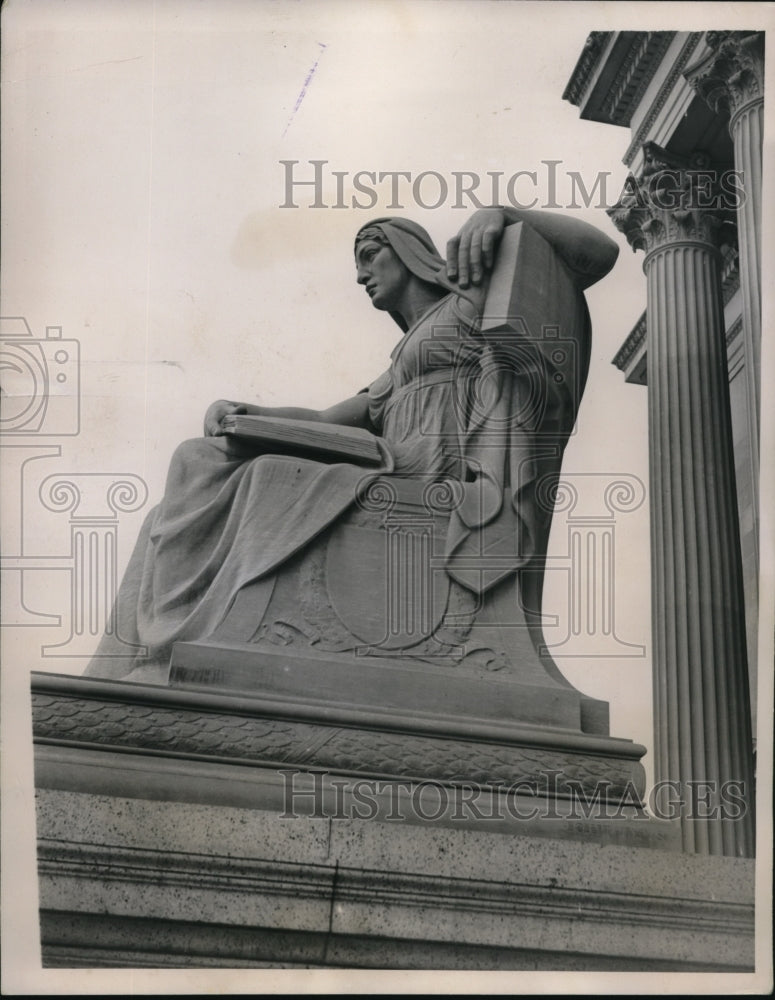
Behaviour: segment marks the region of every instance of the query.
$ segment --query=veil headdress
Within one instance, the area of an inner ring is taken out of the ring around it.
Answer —
[[[424,228],[411,220],[393,217],[384,217],[372,220],[360,228],[355,237],[355,251],[360,242],[367,239],[373,239],[382,244],[390,246],[407,269],[420,280],[439,287],[446,292],[453,292],[467,298],[466,292],[446,276],[446,263],[439,253],[430,236]],[[407,332],[407,327],[402,317],[392,311],[390,315],[403,331]]]

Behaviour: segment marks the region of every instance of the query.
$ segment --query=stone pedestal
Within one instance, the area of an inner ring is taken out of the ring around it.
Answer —
[[[753,852],[753,772],[743,595],[722,307],[716,237],[722,221],[715,210],[700,209],[689,184],[688,166],[652,144],[647,144],[643,177],[633,183],[631,195],[610,213],[635,248],[646,249],[650,468],[654,664],[655,770],[657,780],[695,787],[715,797],[725,788],[734,788],[745,797],[748,812],[741,822],[728,822],[718,810],[709,809],[706,823],[684,824],[684,849],[700,853],[750,856]]]
[[[256,721],[238,698],[227,713],[232,729],[240,733],[238,754],[224,743],[222,721],[204,711],[196,724],[184,704],[197,696],[150,686],[37,675],[33,682],[42,954],[44,967],[314,968],[644,971],[747,971],[753,968],[753,864],[746,860],[682,855],[674,823],[649,819],[637,806],[487,791],[448,781],[380,780],[324,774],[316,767],[260,764],[248,754]]]
[[[254,767],[317,769],[348,776],[387,780],[426,781],[570,801],[625,803],[639,813],[646,785],[640,759],[645,749],[631,741],[580,733],[575,727],[546,726],[515,721],[508,711],[520,694],[526,702],[532,696],[529,688],[513,691],[506,685],[491,684],[475,699],[479,707],[493,707],[492,719],[462,708],[477,695],[477,681],[449,682],[435,713],[419,707],[446,682],[443,675],[380,668],[380,679],[362,665],[359,674],[333,662],[322,672],[320,663],[295,663],[280,657],[259,671],[260,692],[248,693],[238,680],[232,693],[197,690],[195,662],[179,672],[179,680],[191,679],[188,689],[52,676],[37,680],[33,702],[36,740],[95,745],[115,751],[198,757]],[[532,709],[549,715],[574,706],[547,702],[534,690]],[[228,658],[229,650],[210,651],[208,674],[217,656]],[[220,676],[236,673],[227,667]]]
[[[753,967],[752,863],[741,859],[697,858],[681,854],[674,824],[647,818],[641,810],[524,795],[510,796],[443,781],[388,781],[338,776],[305,767],[259,765],[248,757],[251,718],[235,704],[229,713],[233,729],[243,731],[239,756],[230,755],[213,713],[196,729],[183,705],[164,701],[163,688],[39,675],[34,688],[41,936],[43,963],[46,967],[319,968],[747,971]],[[100,684],[102,705],[86,720],[83,706],[96,702]]]

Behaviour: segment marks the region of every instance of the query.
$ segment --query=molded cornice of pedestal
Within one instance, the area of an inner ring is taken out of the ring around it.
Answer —
[[[566,729],[491,722],[481,725],[466,717],[433,719],[405,710],[379,713],[348,707],[340,708],[319,700],[191,690],[52,675],[34,675],[32,695],[35,743],[52,746],[85,748],[251,766],[316,768],[337,773],[396,779],[476,784],[488,788],[517,788],[537,795],[601,797],[607,802],[627,801],[635,806],[645,791],[645,773],[639,761],[646,749],[628,740],[570,732]]]
[[[764,32],[712,31],[705,34],[712,51],[699,62],[688,68],[684,75],[689,83],[716,113],[727,111],[733,117],[740,110],[753,101],[763,99],[764,87]]]
[[[629,175],[625,184],[623,197],[608,213],[614,224],[625,235],[633,250],[644,249],[647,254],[660,247],[682,242],[705,243],[715,247],[721,243],[723,225],[730,220],[724,194],[717,183],[718,173],[705,153],[697,153],[689,157],[678,156],[649,141],[643,145],[644,165],[640,178]]]

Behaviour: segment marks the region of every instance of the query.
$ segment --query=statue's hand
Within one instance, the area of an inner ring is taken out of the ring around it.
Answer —
[[[485,275],[493,266],[496,252],[505,224],[505,217],[502,209],[496,207],[477,210],[464,224],[458,235],[449,240],[447,246],[447,278],[457,282],[461,288],[467,288],[469,284],[480,285]]]
[[[204,421],[204,432],[205,436],[219,436],[223,434],[221,426],[221,419],[228,414],[243,413],[247,412],[245,405],[225,400],[218,400],[209,407],[206,413]]]

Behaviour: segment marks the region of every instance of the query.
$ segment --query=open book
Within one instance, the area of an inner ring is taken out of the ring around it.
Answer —
[[[229,414],[220,421],[224,432],[246,441],[252,441],[264,451],[272,452],[302,454],[323,460],[352,462],[356,464],[381,465],[384,459],[375,436],[365,429],[313,421],[296,420],[274,417],[237,414]]]

